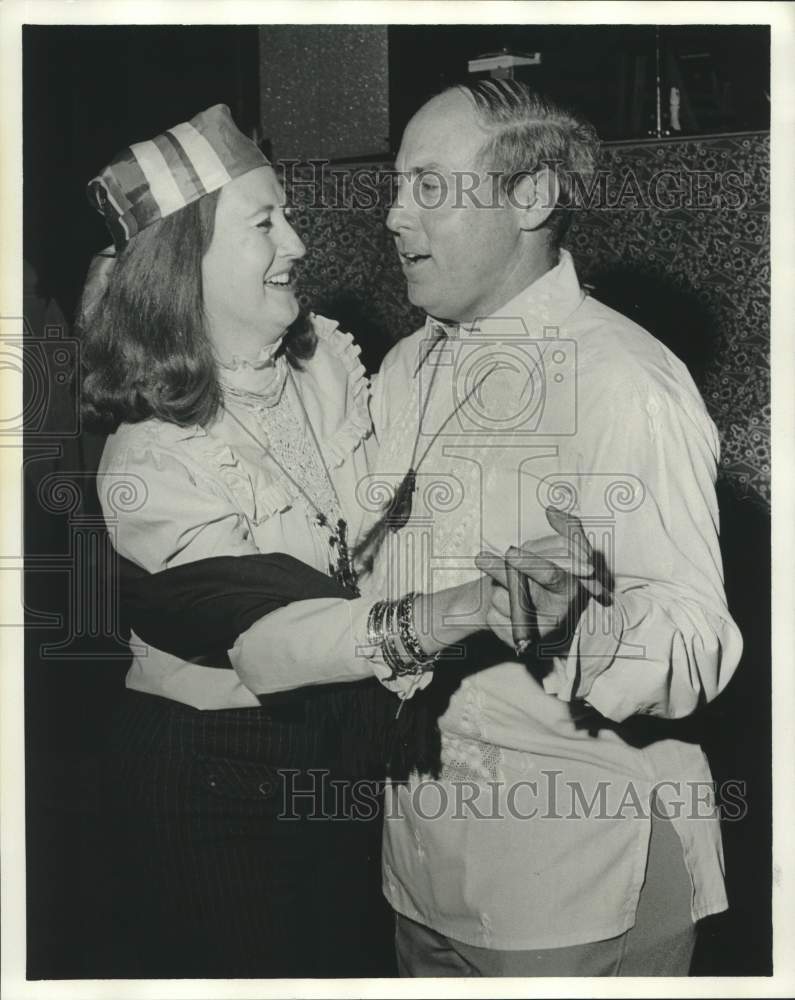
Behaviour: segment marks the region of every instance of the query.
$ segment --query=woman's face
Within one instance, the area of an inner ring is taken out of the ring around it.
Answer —
[[[234,348],[271,344],[278,340],[299,313],[291,273],[293,263],[304,255],[305,247],[289,223],[285,210],[285,195],[271,166],[263,166],[234,179],[221,189],[216,210],[213,236],[202,263],[203,299],[210,335],[214,342]]]

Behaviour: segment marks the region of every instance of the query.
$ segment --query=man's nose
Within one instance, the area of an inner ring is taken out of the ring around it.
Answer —
[[[411,187],[405,178],[399,178],[395,188],[395,192],[392,204],[387,215],[386,224],[388,230],[394,235],[398,234],[401,230],[411,227],[414,221],[414,206],[411,194]]]

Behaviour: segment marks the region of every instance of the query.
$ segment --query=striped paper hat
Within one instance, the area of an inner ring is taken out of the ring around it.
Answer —
[[[117,249],[121,250],[134,235],[151,224],[181,209],[239,176],[269,163],[255,143],[238,130],[227,106],[219,104],[199,113],[188,122],[180,124],[151,140],[134,144],[126,148],[97,176],[89,182],[87,191],[90,202],[104,217]]]

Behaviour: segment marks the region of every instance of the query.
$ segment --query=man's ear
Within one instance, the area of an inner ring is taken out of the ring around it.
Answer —
[[[555,171],[543,166],[536,172],[523,174],[519,179],[511,195],[511,202],[515,210],[519,212],[521,228],[525,230],[536,230],[542,226],[556,206],[559,195],[559,185]]]

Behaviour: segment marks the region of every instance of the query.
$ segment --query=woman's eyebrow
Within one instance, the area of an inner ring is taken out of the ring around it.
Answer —
[[[269,203],[260,205],[245,216],[245,220],[249,221],[261,214],[268,213],[274,211],[276,207],[274,204]]]

